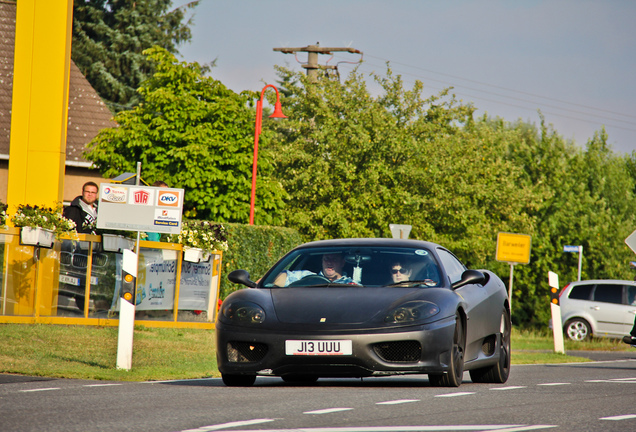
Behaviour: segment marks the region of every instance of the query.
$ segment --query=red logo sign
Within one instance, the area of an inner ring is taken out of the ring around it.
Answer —
[[[139,190],[134,193],[134,203],[137,204],[148,204],[149,202],[149,193],[143,190]]]

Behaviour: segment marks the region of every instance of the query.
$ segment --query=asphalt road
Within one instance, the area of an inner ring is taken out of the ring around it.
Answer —
[[[0,374],[0,431],[161,431],[172,432],[241,431],[245,430],[314,432],[485,431],[515,432],[541,430],[572,431],[636,431],[636,350],[627,352],[586,354],[599,360],[591,363],[540,365],[514,365],[508,382],[501,385],[471,383],[467,372],[460,388],[431,388],[425,375],[364,379],[322,379],[312,386],[291,386],[276,378],[258,378],[254,387],[247,388],[227,388],[217,379],[137,383],[35,378]]]

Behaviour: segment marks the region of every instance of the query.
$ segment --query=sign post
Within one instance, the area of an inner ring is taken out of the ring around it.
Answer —
[[[509,294],[508,292],[510,307],[512,312],[512,301],[513,273],[514,265],[519,264],[528,264],[530,260],[531,240],[531,236],[522,234],[516,234],[500,232],[497,238],[496,260],[509,263],[510,267]]]
[[[576,253],[580,254],[579,255],[578,266],[578,281],[582,280],[581,279],[582,260],[583,250],[583,246],[579,245],[575,246],[571,245],[565,245],[563,248],[563,252]]]
[[[559,300],[558,288],[559,284],[558,279],[558,275],[550,270],[548,273],[549,284],[551,293],[551,312],[554,343],[554,348],[555,352],[565,354],[562,326],[562,321]]]
[[[412,227],[411,225],[395,224],[389,224],[389,227],[391,231],[393,239],[408,239]]]
[[[139,250],[140,231],[179,234],[181,230],[182,209],[184,197],[184,189],[179,189],[152,187],[139,184],[140,174],[140,164],[138,164],[136,185],[120,184],[100,184],[99,207],[97,222],[97,228],[114,230],[137,231],[136,253],[126,249],[123,256],[122,285],[120,295],[117,368],[130,370],[132,362],[132,347],[136,299],[136,286]]]

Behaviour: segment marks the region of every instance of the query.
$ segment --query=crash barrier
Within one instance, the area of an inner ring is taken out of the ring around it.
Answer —
[[[32,245],[20,235],[20,228],[0,229],[0,323],[33,323],[114,326],[118,325],[123,249],[135,249],[135,241],[118,236],[102,236],[81,234],[76,238],[64,237],[49,244],[43,243]],[[215,251],[210,254],[194,253],[190,249],[186,257],[181,244],[145,241],[141,240],[139,246],[137,286],[135,300],[135,324],[151,327],[200,328],[214,328],[219,294],[222,251]]]

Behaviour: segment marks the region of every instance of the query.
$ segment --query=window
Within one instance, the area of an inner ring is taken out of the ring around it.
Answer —
[[[636,286],[630,285],[626,285],[627,291],[627,304],[630,305],[636,305]]]
[[[451,284],[460,280],[462,275],[466,268],[457,258],[445,249],[438,249],[437,251],[440,258],[442,262],[443,266],[447,273],[450,279]]]
[[[596,301],[609,303],[622,304],[622,299],[623,285],[609,284],[597,284],[594,293],[594,300]]]
[[[586,284],[582,285],[578,285],[572,288],[569,295],[569,299],[589,300],[591,297],[591,293],[594,285],[590,284]]]

